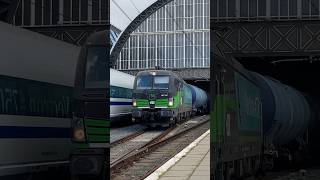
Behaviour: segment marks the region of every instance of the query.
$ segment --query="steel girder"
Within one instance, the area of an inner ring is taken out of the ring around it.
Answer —
[[[11,23],[12,19],[14,15],[14,13],[18,5],[19,0],[0,0],[0,20],[8,23]]]
[[[118,58],[121,51],[126,42],[129,38],[132,32],[138,28],[143,21],[147,19],[147,18],[158,10],[162,7],[169,3],[173,1],[174,0],[157,0],[157,1],[147,8],[135,18],[121,34],[116,43],[112,48],[111,50],[110,61],[110,67],[111,67],[115,66],[117,58]]]
[[[91,33],[108,29],[110,27],[106,24],[102,24],[104,25],[65,25],[49,26],[45,26],[23,27],[29,30],[44,34],[45,35],[70,43],[80,46],[84,43],[87,38]]]
[[[290,20],[286,21],[267,21],[245,22],[211,22],[211,29],[215,28],[216,30],[211,30],[211,44],[216,46],[214,51],[217,52],[217,48],[226,55],[237,57],[249,57],[247,56],[255,57],[278,56],[316,56],[320,55],[320,20]]]

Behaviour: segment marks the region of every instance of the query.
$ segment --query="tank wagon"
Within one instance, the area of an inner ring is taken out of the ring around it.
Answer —
[[[135,79],[133,94],[133,104],[132,117],[133,121],[138,121],[146,124],[149,126],[166,126],[173,125],[183,119],[186,119],[193,115],[195,111],[200,111],[207,106],[206,95],[204,91],[188,84],[182,79],[172,72],[161,70],[149,70],[147,71],[143,71],[138,73]],[[201,110],[197,110],[198,107]]]
[[[285,159],[292,162],[296,162],[303,157],[297,157],[308,148],[306,139],[311,122],[315,123],[318,116],[318,108],[307,96],[291,87],[284,84],[270,77],[266,77],[243,68],[240,63],[232,59],[224,59],[214,55],[215,63],[211,70],[211,91],[214,96],[214,100],[211,107],[211,142],[213,149],[211,157],[212,167],[211,171],[212,179],[228,179],[232,176],[236,177],[259,172],[273,168],[275,161],[279,162],[280,158]]]
[[[265,77],[251,71],[251,75],[255,78],[261,89],[262,104],[263,110],[262,108],[264,127],[264,134],[266,138],[266,143],[270,144],[279,145],[287,144],[293,140],[298,137],[302,137],[307,130],[310,119],[310,107],[307,100],[304,95],[300,92],[291,87],[287,86],[276,80],[269,77]]]
[[[195,86],[191,85],[189,85],[190,91],[191,89],[192,97],[193,111],[199,114],[201,114],[207,111],[208,105],[208,100],[207,93],[203,90]]]

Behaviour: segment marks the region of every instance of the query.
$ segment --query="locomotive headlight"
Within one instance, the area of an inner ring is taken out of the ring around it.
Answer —
[[[80,141],[86,140],[85,139],[85,133],[83,129],[77,129],[74,131],[74,135],[73,135],[75,140]]]
[[[85,141],[85,133],[83,120],[82,118],[74,117],[73,120],[73,139],[76,141]]]
[[[169,98],[168,101],[168,106],[173,106],[174,103],[173,98]]]
[[[137,103],[135,99],[133,99],[132,103],[133,101],[133,106],[136,107],[137,105]]]

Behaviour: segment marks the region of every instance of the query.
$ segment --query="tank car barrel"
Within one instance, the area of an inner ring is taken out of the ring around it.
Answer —
[[[304,134],[306,131],[309,124],[310,116],[310,108],[308,103],[305,97],[298,91],[293,88],[283,84],[271,78],[266,77],[256,73],[250,73],[256,80],[260,87],[262,95],[262,102],[263,106],[262,110],[264,125],[264,133],[269,141],[276,144],[285,144]]]

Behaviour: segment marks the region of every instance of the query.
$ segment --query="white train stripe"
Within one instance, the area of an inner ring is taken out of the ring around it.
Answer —
[[[132,99],[120,98],[110,98],[110,102],[132,102]]]
[[[110,146],[110,144],[108,143],[90,143],[89,146],[91,148],[109,148]]]
[[[0,126],[17,126],[36,127],[51,127],[66,128],[70,128],[71,126],[71,118],[63,118],[47,117],[31,116],[11,115],[5,115],[1,114],[0,117]]]
[[[52,162],[48,162],[42,163],[44,162],[25,164],[14,165],[4,166],[0,166],[0,176],[4,176],[17,174],[21,174],[35,171],[35,167],[37,167],[36,170],[38,171],[43,170],[47,170],[46,168],[50,166],[67,166],[69,163],[69,161],[56,161]]]
[[[71,140],[68,138],[61,139],[49,138],[38,139],[34,138],[12,139],[13,138],[8,139],[0,139],[0,147],[1,151],[0,156],[0,167],[3,169],[8,168],[12,168],[17,165],[20,166],[32,166],[36,163],[43,162],[49,162],[52,164],[58,161],[68,161],[70,153],[71,147]]]
[[[110,115],[111,118],[114,117],[126,115],[130,115],[132,113],[130,112],[126,113],[123,113],[111,114]]]

